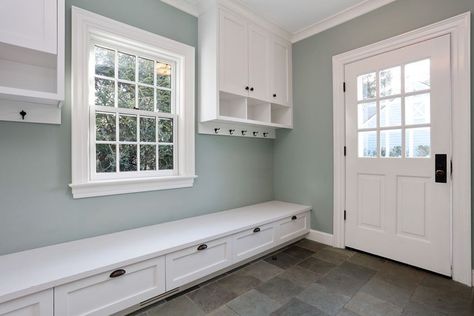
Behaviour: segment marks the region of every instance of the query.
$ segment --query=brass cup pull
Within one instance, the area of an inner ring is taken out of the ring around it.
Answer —
[[[114,271],[110,274],[110,278],[116,278],[121,276],[125,274],[126,274],[126,270],[122,269],[119,269]]]
[[[297,220],[297,216],[292,216],[291,220],[294,220],[292,221]]]
[[[200,251],[207,249],[209,247],[205,244],[201,244],[203,245],[198,246],[197,250]]]
[[[258,227],[254,229],[253,232],[256,233],[260,232],[262,230]]]

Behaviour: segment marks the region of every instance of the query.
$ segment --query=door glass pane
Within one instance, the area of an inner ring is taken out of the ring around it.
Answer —
[[[123,108],[134,108],[136,107],[135,98],[135,85],[131,84],[123,83],[119,82],[118,85],[118,107]]]
[[[401,126],[401,98],[396,98],[394,99],[386,99],[380,101],[380,126],[384,127]]]
[[[115,51],[95,46],[95,74],[98,75],[114,78],[115,74]]]
[[[380,71],[379,75],[380,85],[380,96],[382,97],[394,95],[401,93],[401,66],[396,67]]]
[[[358,128],[360,129],[369,128],[373,128],[377,127],[377,116],[376,105],[375,101],[370,103],[366,103],[360,104],[358,106]]]
[[[96,173],[103,173],[116,172],[116,145],[110,144],[96,144]]]
[[[358,151],[359,157],[377,157],[377,132],[375,131],[371,131],[367,132],[359,132],[358,135]]]
[[[417,95],[406,97],[405,102],[405,109],[406,125],[421,124],[430,124],[430,93],[425,94]]]
[[[155,142],[156,140],[156,122],[155,118],[144,117],[140,117],[140,141],[143,142]]]
[[[135,116],[120,115],[119,120],[119,140],[121,141],[136,142],[137,140],[137,117]]]
[[[137,171],[137,145],[121,145],[119,146],[120,154],[120,171],[124,172],[131,171]]]
[[[96,113],[96,140],[101,141],[115,141],[116,137],[116,118],[115,114],[105,113]]]
[[[430,59],[423,60],[405,65],[405,91],[406,93],[430,89],[430,67],[431,63]]]
[[[115,82],[112,80],[103,79],[99,78],[95,78],[95,105],[100,106],[106,106],[115,107]]]
[[[423,128],[406,128],[406,138],[405,142],[406,152],[406,158],[429,158],[431,150],[430,141],[430,129],[428,126]]]
[[[153,85],[154,81],[154,61],[149,59],[139,58],[139,63],[138,67],[139,75],[139,82],[145,84]]]
[[[140,170],[144,171],[151,170],[156,170],[156,146],[154,145],[141,145],[140,148]]]
[[[118,78],[121,79],[131,81],[135,81],[135,74],[136,58],[135,56],[119,52],[118,55]]]
[[[386,130],[380,132],[380,156],[386,158],[400,158],[402,155],[402,134],[400,129],[395,130]]]
[[[376,73],[370,73],[358,77],[357,79],[358,99],[360,101],[370,99],[372,99],[376,97]]]

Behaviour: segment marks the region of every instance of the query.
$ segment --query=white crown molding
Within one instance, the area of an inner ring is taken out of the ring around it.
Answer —
[[[294,43],[319,33],[360,16],[393,2],[397,0],[366,0],[346,9],[335,14],[316,23],[300,30],[294,33],[292,37],[292,43]]]
[[[199,9],[197,5],[186,0],[161,0],[162,2],[174,7],[191,15],[198,17],[199,15]]]

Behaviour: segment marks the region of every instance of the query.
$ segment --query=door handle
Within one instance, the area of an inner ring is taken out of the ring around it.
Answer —
[[[436,154],[435,157],[435,182],[438,183],[447,183],[447,155],[445,154]]]

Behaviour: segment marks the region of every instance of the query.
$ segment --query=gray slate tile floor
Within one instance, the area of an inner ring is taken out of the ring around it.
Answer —
[[[337,249],[304,239],[277,252],[220,276],[166,300],[134,313],[133,316],[197,316],[201,315],[216,316],[310,316],[314,315],[359,316],[397,315],[410,316],[455,316],[474,315],[473,290],[444,277],[388,260],[355,251]]]

